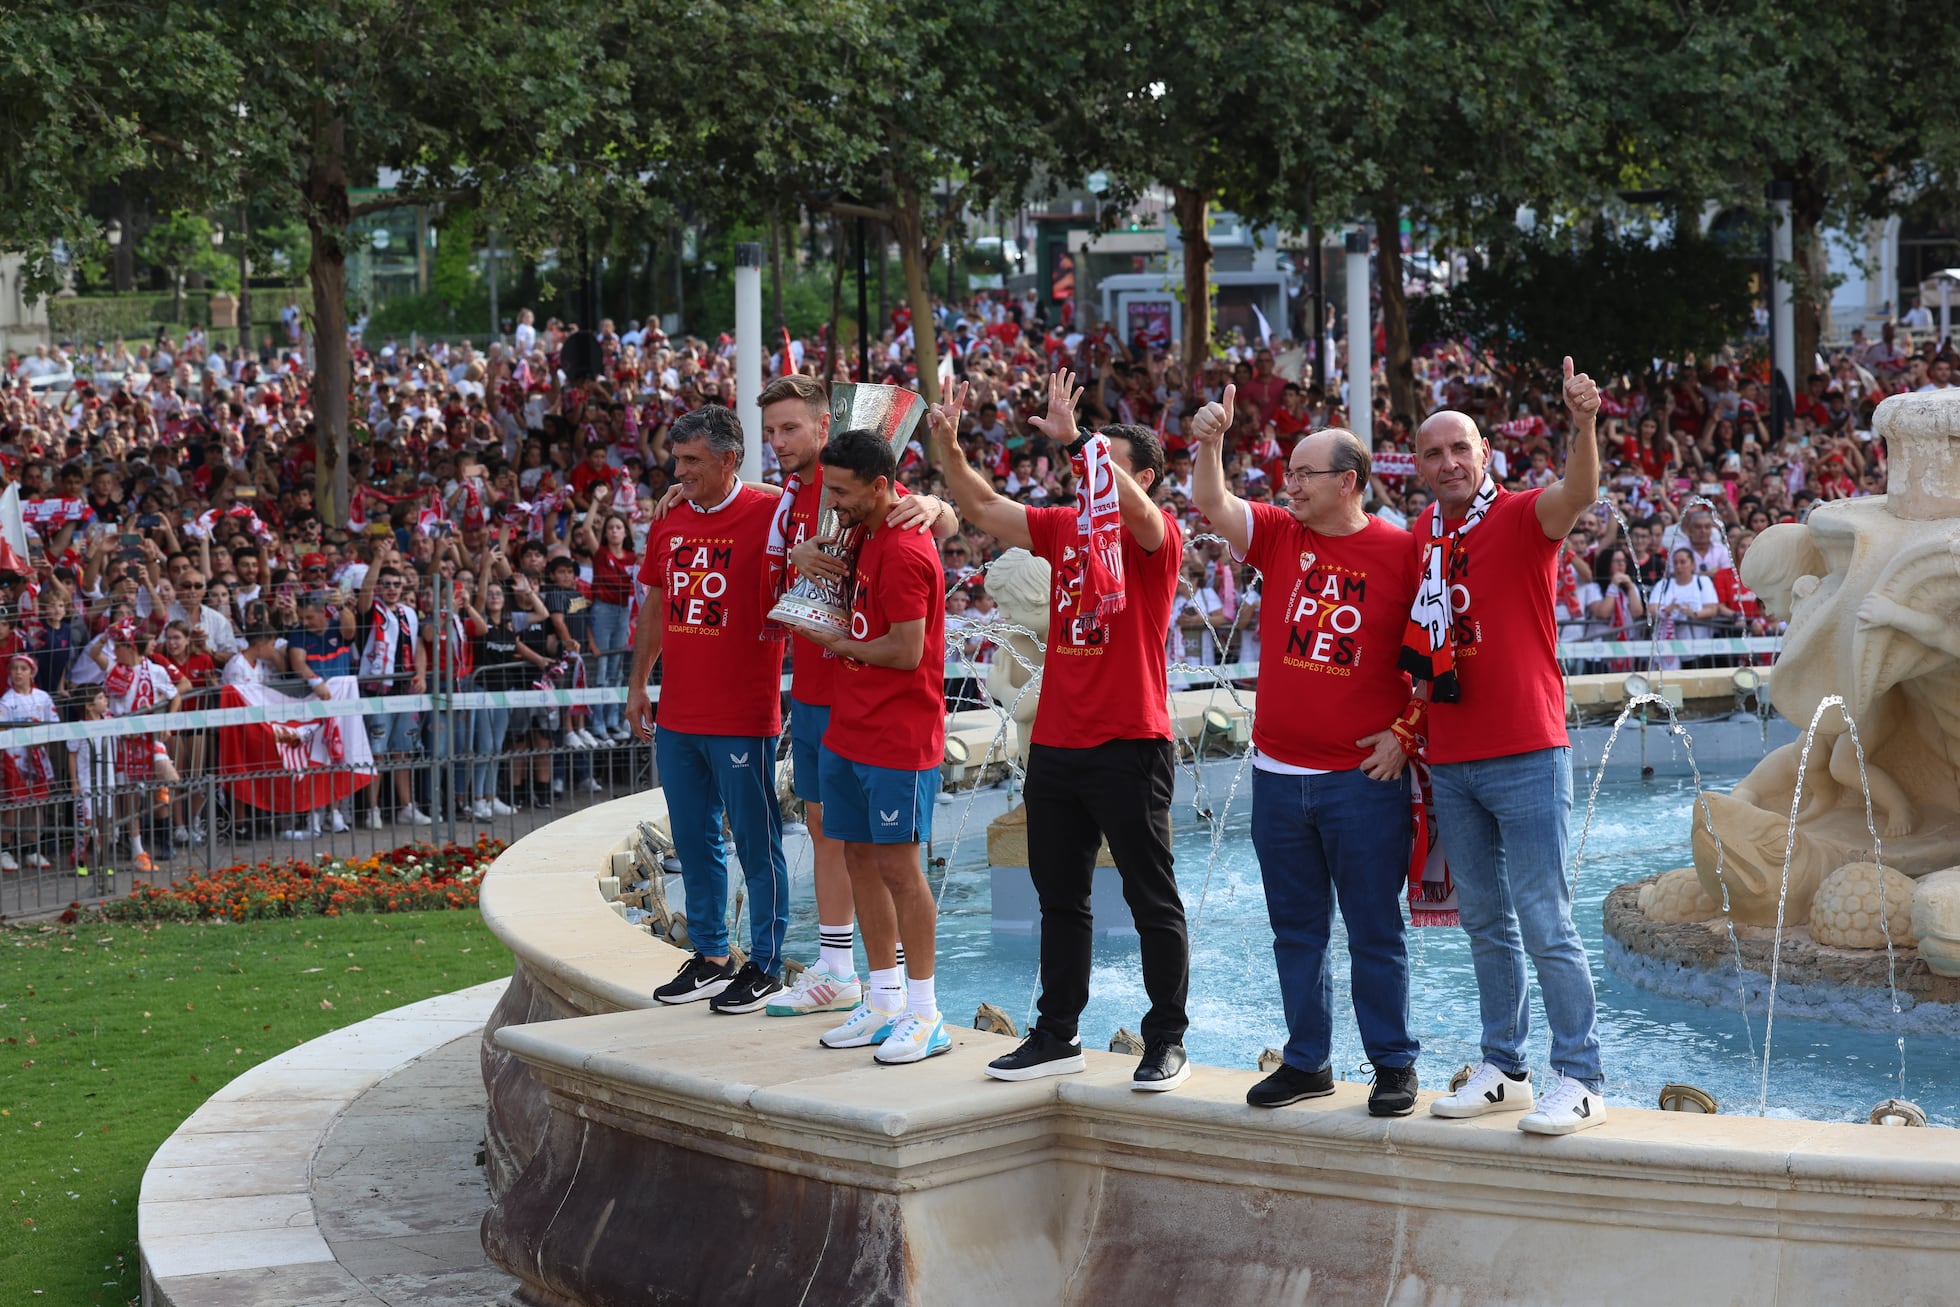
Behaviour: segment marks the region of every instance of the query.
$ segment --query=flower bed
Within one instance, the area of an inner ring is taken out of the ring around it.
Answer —
[[[108,921],[224,920],[237,921],[304,916],[475,908],[481,877],[506,844],[486,836],[474,844],[406,845],[366,858],[243,864],[185,877],[169,885],[144,885],[123,898],[90,910],[72,906],[62,919],[69,922],[85,916]]]

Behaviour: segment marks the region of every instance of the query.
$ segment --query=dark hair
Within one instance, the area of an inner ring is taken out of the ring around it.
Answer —
[[[854,428],[831,435],[820,454],[821,465],[846,470],[868,483],[879,476],[894,482],[897,474],[896,457],[888,441],[868,429]]]
[[[1134,477],[1147,469],[1153,473],[1153,483],[1161,483],[1165,473],[1165,454],[1155,432],[1151,427],[1138,424],[1121,423],[1102,427],[1100,433],[1111,440],[1122,439],[1129,443],[1129,470]]]
[[[1329,460],[1330,469],[1336,472],[1355,472],[1357,490],[1364,488],[1372,469],[1372,458],[1367,446],[1352,432],[1343,428],[1329,428],[1334,438]]]
[[[668,434],[669,447],[698,439],[704,439],[712,453],[742,452],[744,437],[740,420],[732,410],[719,406],[711,405],[685,413],[673,423]]]
[[[792,373],[780,376],[761,389],[756,401],[759,409],[787,399],[802,399],[817,415],[828,411],[827,392],[821,380],[805,375]]]

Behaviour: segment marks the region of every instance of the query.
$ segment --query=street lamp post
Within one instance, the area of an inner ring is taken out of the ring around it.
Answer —
[[[1370,241],[1368,229],[1364,225],[1349,232],[1345,239],[1347,291],[1347,348],[1348,427],[1366,447],[1372,449],[1372,421],[1370,277]]]

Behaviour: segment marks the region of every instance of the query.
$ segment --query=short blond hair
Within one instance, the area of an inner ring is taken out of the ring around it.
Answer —
[[[792,399],[801,399],[817,414],[827,413],[829,405],[827,390],[822,382],[813,377],[797,373],[790,373],[776,378],[761,390],[757,397],[758,407],[764,409],[775,403]]]

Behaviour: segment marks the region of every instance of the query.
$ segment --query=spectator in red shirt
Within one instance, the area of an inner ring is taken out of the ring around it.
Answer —
[[[1237,402],[1253,410],[1253,416],[1258,425],[1264,426],[1280,408],[1287,382],[1274,371],[1274,355],[1270,348],[1262,347],[1255,352],[1251,377],[1242,382],[1237,392]]]
[[[627,518],[613,511],[599,518],[599,538],[591,550],[591,611],[590,635],[596,660],[593,666],[593,685],[612,688],[623,683],[630,630],[630,614],[634,597],[634,577],[638,560],[632,546],[632,530]],[[599,703],[594,710],[592,730],[600,736],[620,743],[630,738],[620,703]],[[590,521],[581,527],[589,541],[593,530]]]

